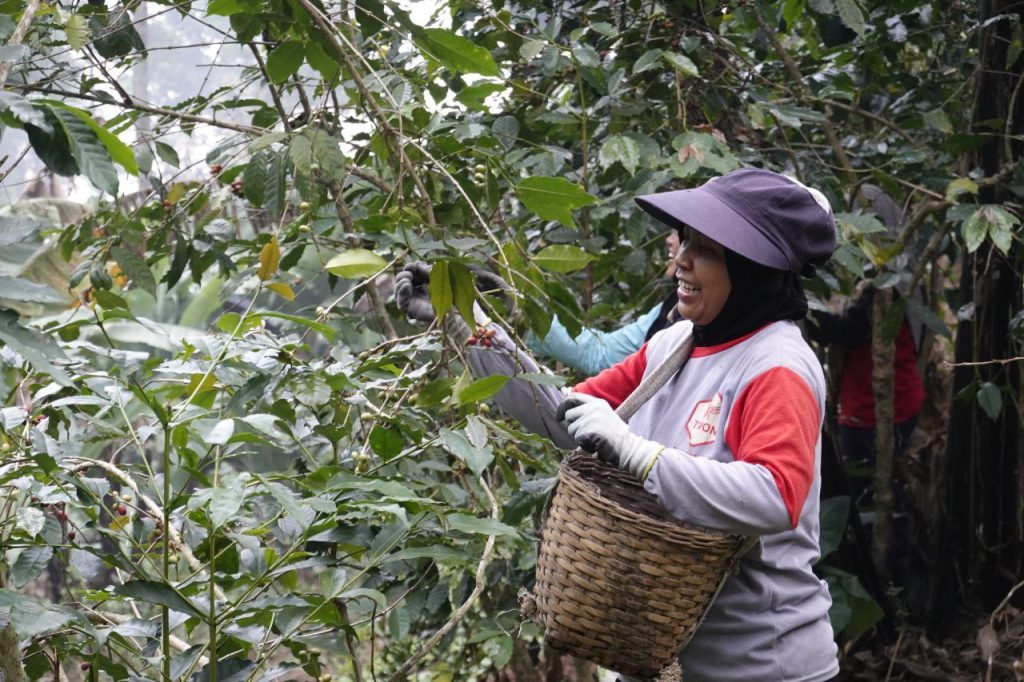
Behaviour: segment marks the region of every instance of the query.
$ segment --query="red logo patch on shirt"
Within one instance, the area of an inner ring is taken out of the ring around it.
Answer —
[[[686,428],[689,438],[689,446],[698,446],[710,444],[716,440],[717,432],[721,416],[722,397],[720,393],[712,399],[698,402],[687,421]]]

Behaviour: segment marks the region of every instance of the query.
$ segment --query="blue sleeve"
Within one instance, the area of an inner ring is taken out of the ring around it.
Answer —
[[[612,332],[604,332],[585,328],[573,339],[557,317],[553,317],[549,333],[542,340],[530,331],[526,337],[527,346],[536,353],[546,355],[588,375],[593,375],[620,362],[641,347],[651,326],[657,318],[662,304],[658,303],[649,311],[635,321]]]

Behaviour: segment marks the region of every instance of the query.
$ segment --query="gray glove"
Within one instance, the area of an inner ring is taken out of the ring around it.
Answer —
[[[582,449],[597,455],[599,459],[615,466],[643,481],[653,467],[664,446],[631,433],[626,423],[618,416],[607,402],[599,398],[581,393],[572,393],[561,402],[556,413],[556,419],[566,421],[569,434]]]
[[[423,262],[417,261],[406,266],[395,276],[395,296],[398,307],[411,320],[430,323],[436,318],[429,294],[430,266]],[[513,299],[507,293],[510,289],[507,283],[499,276],[484,270],[476,270],[476,287],[480,293],[497,293],[501,295],[507,307],[512,311]]]
[[[435,315],[428,291],[430,266],[425,263],[417,261],[406,266],[395,276],[395,299],[400,310],[411,320],[429,323],[435,319]]]

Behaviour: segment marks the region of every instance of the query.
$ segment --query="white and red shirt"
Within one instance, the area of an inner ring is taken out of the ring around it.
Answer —
[[[820,682],[838,675],[837,649],[828,616],[831,601],[827,587],[811,570],[819,555],[820,434],[825,402],[824,376],[820,365],[795,323],[781,320],[721,346],[695,348],[689,362],[628,420],[631,432],[666,446],[645,480],[645,486],[673,516],[701,526],[759,538],[758,544],[741,559],[738,574],[728,579],[699,629],[680,657],[687,682],[711,681]],[[691,331],[691,325],[683,321],[657,334],[634,355],[573,388],[618,406]],[[561,394],[553,387],[512,379],[496,397],[500,407],[532,430],[548,436],[561,447],[573,447],[564,425],[553,418]],[[497,329],[495,349],[471,349],[466,360],[475,376],[539,371],[533,360],[515,348],[503,330]]]
[[[742,559],[739,573],[727,581],[699,630],[680,656],[687,680],[826,680],[838,674],[837,649],[828,616],[831,601],[827,587],[810,569],[819,557],[820,436],[825,399],[822,367],[794,323],[782,320],[720,346],[695,348],[687,365],[629,419],[630,431],[665,446],[644,485],[672,515],[696,525],[761,538],[757,546]],[[689,333],[688,325],[678,324],[660,333],[627,360],[576,386],[574,390],[601,397],[616,407]]]

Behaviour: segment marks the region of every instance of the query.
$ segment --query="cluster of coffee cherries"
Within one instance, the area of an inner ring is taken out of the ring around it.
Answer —
[[[474,333],[466,340],[465,344],[468,346],[480,345],[486,347],[493,347],[493,338],[497,332],[494,329],[485,327],[477,327]]]

